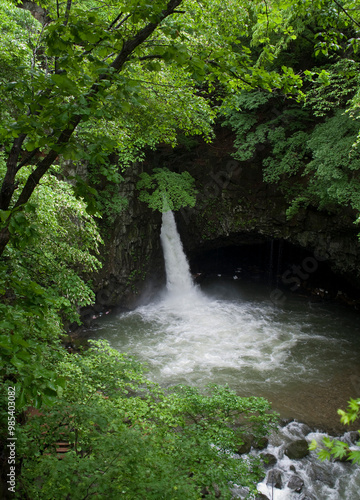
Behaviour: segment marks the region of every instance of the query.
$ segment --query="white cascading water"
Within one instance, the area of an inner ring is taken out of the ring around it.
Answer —
[[[185,294],[192,293],[194,288],[189,266],[176,225],[174,215],[172,211],[167,211],[162,214],[162,222],[161,235],[160,235],[164,256],[166,271],[167,285],[167,289],[170,293]]]
[[[241,395],[265,396],[274,403],[284,416],[317,421],[322,417],[324,424],[328,423],[324,405],[316,406],[316,402],[328,400],[327,389],[333,397],[334,387],[340,387],[340,392],[352,394],[348,375],[344,371],[344,366],[355,371],[360,353],[359,337],[351,319],[336,317],[336,312],[318,307],[306,307],[303,302],[287,303],[288,310],[275,307],[269,297],[269,290],[256,284],[238,280],[215,278],[215,287],[205,294],[193,282],[172,211],[163,214],[161,236],[167,279],[166,291],[158,301],[113,318],[108,317],[99,327],[96,338],[107,338],[113,347],[136,356],[149,366],[149,378],[166,386],[181,383],[203,386],[208,383],[228,384]],[[313,500],[347,500],[355,498],[360,488],[360,469],[348,464],[334,464],[325,475],[326,465],[320,464],[314,452],[302,461],[288,459],[284,453],[285,443],[300,437],[307,439],[320,437],[319,433],[304,435],[302,424],[294,421],[272,437],[267,451],[277,459],[273,468],[280,469],[283,480],[283,488],[276,488],[267,484],[266,478],[257,488],[270,500],[298,500],[303,497]],[[294,492],[287,486],[295,468],[304,484],[301,494]],[[241,492],[234,492],[234,498],[244,498]],[[345,340],[345,329],[349,332],[349,342]]]

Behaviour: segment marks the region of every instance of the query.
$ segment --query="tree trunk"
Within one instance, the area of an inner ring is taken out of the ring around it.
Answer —
[[[4,227],[0,232],[0,256],[2,255],[9,241],[10,237],[10,233],[7,227]]]

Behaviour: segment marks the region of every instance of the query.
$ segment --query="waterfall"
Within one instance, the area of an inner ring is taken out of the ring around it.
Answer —
[[[203,290],[193,284],[188,264],[177,229],[173,213],[169,211],[163,214],[161,236],[167,279],[167,292],[152,303],[114,317],[104,315],[97,334],[91,331],[91,338],[107,338],[113,346],[121,352],[128,352],[147,364],[149,378],[166,387],[179,384],[187,384],[205,388],[209,383],[227,384],[240,395],[249,396],[255,394],[269,399],[284,418],[297,418],[317,428],[339,425],[333,403],[353,391],[359,364],[360,350],[358,315],[336,310],[333,306],[310,307],[307,299],[288,300],[286,309],[274,307],[266,287],[239,279],[234,281],[229,277],[211,277],[203,282]],[[270,436],[267,449],[261,451],[273,463],[265,466],[267,476],[258,486],[258,492],[273,500],[298,500],[302,498],[341,500],[357,498],[360,487],[360,467],[340,462],[319,462],[314,451],[302,459],[290,459],[285,451],[289,444],[298,440],[320,440],[326,435],[296,421],[292,421]],[[276,247],[274,243],[270,267],[276,273]],[[233,487],[234,498],[244,498],[244,490]],[[275,473],[269,469],[276,469],[282,483],[274,484]],[[281,245],[278,251],[279,270],[281,262]]]
[[[167,283],[167,290],[173,294],[186,294],[195,290],[192,280],[189,264],[185,255],[180,237],[178,233],[174,216],[172,211],[166,211],[162,215],[161,242],[164,255]]]

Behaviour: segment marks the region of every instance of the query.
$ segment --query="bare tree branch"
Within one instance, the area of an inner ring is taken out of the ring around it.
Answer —
[[[345,14],[353,23],[359,27],[360,27],[360,25],[348,12],[337,0],[334,0],[335,3]]]
[[[67,3],[65,15],[64,26],[67,26],[69,18],[71,8],[72,0],[67,0]]]
[[[129,18],[131,15],[132,14],[128,14],[115,28],[115,30],[119,29]]]

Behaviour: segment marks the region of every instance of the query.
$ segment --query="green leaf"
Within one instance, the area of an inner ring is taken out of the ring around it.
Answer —
[[[19,370],[21,370],[23,369],[25,365],[23,361],[17,358],[17,356],[13,356],[10,360],[10,363],[14,366]]]
[[[16,401],[17,405],[17,408],[20,410],[26,405],[27,401],[25,390],[22,388],[20,391],[19,396],[18,396]]]
[[[24,347],[29,347],[29,343],[23,339],[23,337],[17,334],[15,334],[11,336],[11,340],[12,344],[16,345],[20,345]]]
[[[76,95],[78,93],[78,89],[76,84],[69,78],[66,75],[62,74],[56,74],[51,76],[51,79],[56,86],[70,94]]]
[[[316,450],[318,446],[317,441],[313,439],[310,444],[309,446],[309,450],[312,451]]]
[[[32,403],[34,407],[34,408],[39,409],[41,408],[43,401],[42,395],[38,394],[36,394],[34,399],[33,399]]]
[[[11,211],[9,210],[3,211],[5,210],[0,210],[0,219],[2,223],[6,221],[9,217],[11,213]]]

